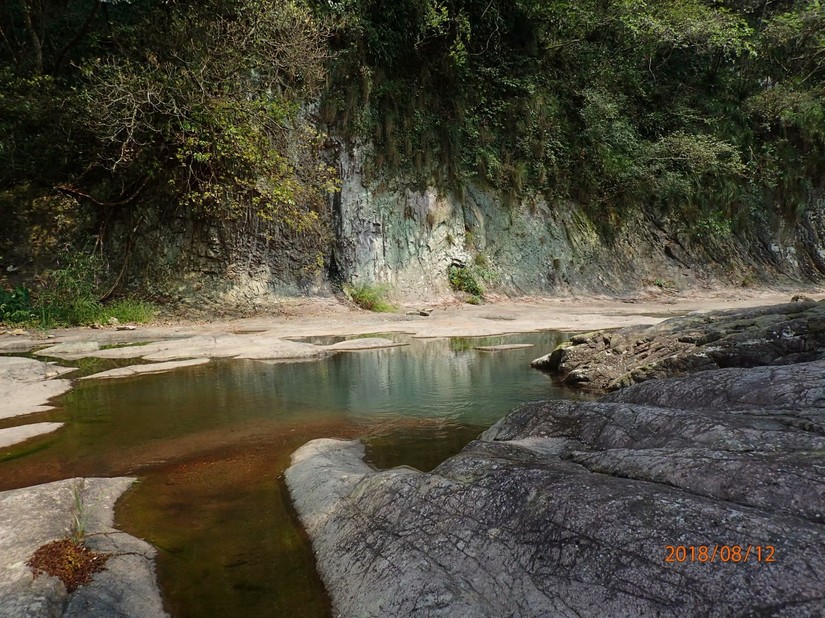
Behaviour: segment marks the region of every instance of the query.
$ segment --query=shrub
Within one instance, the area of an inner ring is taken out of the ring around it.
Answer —
[[[16,324],[30,321],[34,316],[31,302],[30,291],[24,287],[18,287],[10,291],[4,290],[0,290],[0,323]]]
[[[147,322],[153,318],[155,309],[152,305],[144,301],[132,299],[122,299],[106,305],[99,300],[103,293],[105,268],[99,256],[75,252],[63,254],[59,260],[61,267],[47,271],[38,278],[40,286],[32,290],[20,286],[10,291],[0,290],[0,322],[8,324],[25,324],[41,328],[87,325],[97,322],[104,323],[113,317],[122,322]]]
[[[477,279],[477,274],[470,267],[455,265],[451,265],[448,272],[449,280],[451,287],[456,291],[466,292],[474,297],[481,297],[484,293],[484,289]]]
[[[345,286],[344,290],[348,297],[360,307],[367,310],[378,312],[393,312],[396,308],[385,299],[390,290],[389,286],[364,283]]]

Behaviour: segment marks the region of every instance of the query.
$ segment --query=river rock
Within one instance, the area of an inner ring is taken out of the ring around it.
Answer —
[[[39,618],[47,616],[61,616],[65,618],[118,617],[133,617],[152,618],[165,616],[154,570],[155,549],[143,541],[112,528],[114,504],[120,495],[135,481],[132,477],[106,479],[76,479],[72,479],[0,493],[0,618]],[[45,575],[35,576],[25,563],[39,547],[51,541],[65,537],[75,510],[74,491],[79,491],[87,515],[85,544],[94,551],[112,554],[103,571],[94,575],[91,584],[78,588],[71,596],[57,578]]]
[[[502,345],[480,346],[473,348],[478,351],[487,352],[498,352],[516,350],[524,349],[534,347],[534,344],[500,344]]]
[[[299,515],[309,534],[336,616],[515,616],[822,616],[825,562],[825,360],[787,366],[715,370],[675,380],[650,381],[595,402],[554,401],[524,404],[430,474],[407,468],[377,471],[366,464],[361,443],[324,440],[310,442],[295,453],[285,477]]]
[[[28,358],[0,356],[0,419],[46,411],[52,409],[47,403],[50,399],[70,390],[70,381],[65,379],[56,379],[65,374],[72,372],[74,368],[63,367]]]
[[[531,362],[534,368],[558,373],[566,384],[602,390],[614,390],[655,378],[665,378],[704,370],[729,367],[750,367],[796,363],[825,358],[825,302],[802,301],[782,305],[711,313],[670,319],[655,326],[631,327],[613,331],[601,331],[575,336],[552,352]]]
[[[87,357],[98,351],[100,347],[99,343],[95,341],[79,340],[70,340],[53,345],[36,351],[35,354],[39,356],[58,358],[66,360],[75,360]]]
[[[47,422],[42,422],[1,429],[0,430],[0,449],[3,449],[55,431],[63,426],[63,423]]]
[[[82,380],[125,378],[141,375],[161,373],[178,369],[201,365],[210,363],[210,359],[205,359],[194,359],[182,361],[172,361],[161,363],[153,363],[141,365],[135,365],[116,368],[80,378]]]
[[[352,351],[369,350],[396,347],[408,345],[407,343],[394,341],[389,339],[376,337],[365,337],[361,338],[350,339],[326,346],[325,349],[331,351]]]

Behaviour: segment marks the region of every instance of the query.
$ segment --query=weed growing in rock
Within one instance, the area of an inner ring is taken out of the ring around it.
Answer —
[[[86,482],[81,478],[72,487],[73,509],[67,537],[46,544],[37,549],[26,563],[34,572],[36,576],[43,573],[57,577],[63,582],[68,592],[72,592],[80,586],[89,584],[94,574],[103,570],[109,555],[92,551],[83,545],[87,534],[88,514],[83,495]]]
[[[484,293],[484,289],[476,273],[471,268],[454,264],[450,266],[448,273],[449,281],[452,289],[456,291],[465,292],[473,297],[481,297]]]
[[[88,512],[84,501],[83,494],[85,487],[85,479],[80,479],[72,486],[73,508],[73,512],[69,534],[69,538],[73,543],[78,544],[82,543],[85,538],[88,521]]]

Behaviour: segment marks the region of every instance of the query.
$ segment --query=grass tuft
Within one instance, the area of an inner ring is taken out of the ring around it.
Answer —
[[[365,283],[355,285],[348,285],[344,286],[344,291],[350,299],[360,307],[364,309],[376,312],[395,312],[397,308],[385,299],[390,290],[389,286]]]

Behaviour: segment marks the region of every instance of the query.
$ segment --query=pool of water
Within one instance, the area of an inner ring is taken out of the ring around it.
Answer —
[[[117,526],[158,546],[158,575],[167,608],[173,616],[329,616],[329,603],[315,570],[311,550],[291,506],[282,476],[293,450],[316,437],[362,438],[366,443],[369,461],[378,468],[405,464],[428,471],[456,452],[519,403],[532,400],[579,397],[528,366],[530,360],[550,350],[567,336],[549,332],[468,339],[415,340],[401,335],[392,336],[410,345],[388,349],[342,353],[321,361],[293,363],[250,361],[221,361],[168,373],[117,380],[80,382],[58,401],[58,408],[30,419],[66,422],[61,431],[0,453],[0,490],[77,476],[135,475],[140,481],[117,503]],[[474,347],[528,342],[536,347],[489,353]]]

